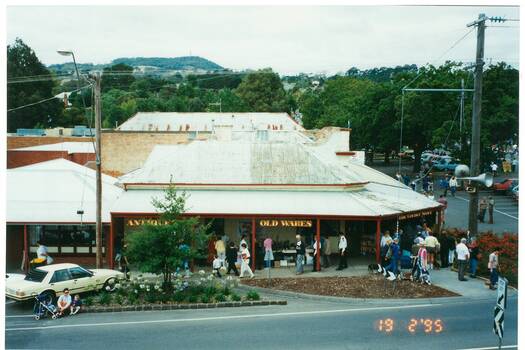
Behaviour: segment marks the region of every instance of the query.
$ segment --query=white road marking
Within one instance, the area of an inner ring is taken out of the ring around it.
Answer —
[[[499,349],[499,347],[481,347],[483,348],[479,348],[457,349],[460,350],[486,350]],[[512,349],[516,348],[517,350],[517,345],[508,345],[506,346],[502,346],[501,349]]]
[[[516,220],[518,220],[518,217],[513,216],[506,213],[502,212],[498,210],[494,210],[494,211],[506,216],[507,216]],[[455,197],[461,199],[467,202],[470,202],[468,201],[470,200],[459,197]]]
[[[21,318],[34,317],[34,315],[13,315],[9,316],[4,316],[7,318]]]
[[[337,313],[384,310],[401,309],[419,308],[440,306],[443,304],[421,304],[419,305],[409,305],[385,307],[376,307],[352,309],[321,310],[315,311],[290,312],[282,313],[260,314],[224,316],[206,317],[196,318],[178,319],[156,320],[130,321],[122,322],[93,323],[81,324],[67,324],[51,326],[26,327],[14,328],[6,328],[5,331],[41,330],[72,328],[86,327],[109,326],[144,324],[177,323],[207,321],[236,319],[259,318],[267,318],[285,316],[310,315],[315,314],[326,314]]]

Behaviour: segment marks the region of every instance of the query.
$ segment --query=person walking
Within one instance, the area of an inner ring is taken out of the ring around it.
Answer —
[[[238,251],[233,241],[229,241],[229,246],[226,253],[227,266],[227,270],[226,274],[228,274],[233,270],[236,276],[240,276],[236,266]]]
[[[265,268],[270,268],[274,259],[272,247],[273,242],[271,238],[269,236],[264,240],[263,244],[265,251],[264,260],[265,264]]]
[[[488,202],[486,197],[484,197],[480,200],[479,205],[479,209],[478,218],[481,223],[484,223],[485,215],[488,205],[487,201]]]
[[[250,276],[250,278],[254,278],[254,275],[249,265],[250,259],[250,253],[245,242],[241,246],[241,269],[240,276],[238,277],[242,278],[244,277],[244,273],[247,272]]]
[[[488,204],[489,222],[487,223],[492,224],[494,224],[494,219],[493,215],[495,206],[495,201],[493,197],[489,195],[488,200]]]
[[[441,268],[447,268],[449,265],[449,252],[450,246],[446,231],[442,230],[440,236],[439,234],[438,240],[440,243],[440,252]]]
[[[343,232],[341,232],[338,246],[339,252],[339,261],[338,268],[335,270],[342,270],[348,267],[347,262],[346,255],[347,245],[347,241],[345,236]]]
[[[391,255],[391,260],[390,264],[386,267],[387,270],[391,271],[396,275],[400,274],[399,273],[399,269],[398,268],[400,255],[401,253],[399,245],[399,239],[395,237],[390,245]]]
[[[313,252],[313,272],[320,271],[321,265],[320,263],[319,267],[320,266],[319,270],[317,270],[317,254],[321,255],[322,247],[322,243],[317,241],[317,240],[316,236],[314,239],[313,246],[314,251]]]
[[[226,250],[224,242],[221,237],[220,235],[215,243],[215,249],[217,257],[224,263],[226,256]]]
[[[452,196],[455,197],[455,195],[457,188],[458,184],[457,180],[455,176],[452,176],[449,182],[449,186],[451,193]]]
[[[384,266],[387,266],[390,262],[390,258],[389,257],[387,258],[386,256],[392,239],[390,235],[390,231],[386,230],[381,238],[380,245],[380,253],[381,261]]]
[[[490,274],[490,283],[489,288],[493,290],[497,289],[498,275],[499,258],[499,254],[500,248],[496,247],[493,252],[489,255],[488,267]]]
[[[498,165],[493,162],[491,162],[490,167],[494,178],[495,176],[496,178],[498,167]]]
[[[301,238],[301,235],[297,234],[299,235],[296,235],[296,244],[295,248],[296,252],[296,275],[302,274],[304,271],[303,266],[306,252],[305,245]]]
[[[324,268],[328,268],[330,265],[330,261],[331,249],[330,242],[328,236],[324,236],[324,240],[322,242],[321,254],[322,258],[322,264]]]
[[[481,256],[480,250],[476,240],[473,240],[469,247],[470,259],[470,277],[472,278],[476,278],[477,269]]]
[[[429,269],[433,269],[434,267],[434,262],[437,251],[440,244],[436,237],[432,235],[431,231],[425,239],[425,245],[427,250],[428,256]]]
[[[466,242],[467,242],[466,238],[462,238],[460,242],[456,247],[457,258],[458,262],[458,277],[459,281],[467,281],[464,277],[465,272],[467,264],[467,262],[470,257],[469,251],[467,245],[466,247]]]

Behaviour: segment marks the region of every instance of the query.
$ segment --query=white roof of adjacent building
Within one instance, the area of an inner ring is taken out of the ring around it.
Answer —
[[[139,112],[121,125],[116,129],[122,131],[211,131],[218,126],[232,126],[232,131],[255,130],[303,130],[303,127],[296,122],[286,113],[240,113],[235,112],[223,113],[201,112],[190,113],[172,112]]]
[[[226,142],[211,140],[175,145],[157,145],[150,154],[143,167],[119,178],[122,183],[171,183],[214,184],[341,184],[359,182],[359,178],[347,176],[336,168],[326,166],[324,162],[302,144],[298,143],[281,143],[232,141]]]
[[[96,181],[96,174],[94,170],[64,159],[56,159],[22,167],[6,170],[6,178],[7,182],[6,191],[6,222],[13,223],[80,223],[81,218],[77,212],[80,208],[85,212],[81,221],[93,223],[96,221]],[[123,192],[121,188],[115,185],[118,179],[102,174],[102,222],[110,222],[109,210],[119,195]]]
[[[367,184],[363,190],[349,191],[288,191],[267,189],[263,190],[184,190],[187,195],[186,208],[188,214],[232,215],[286,215],[291,217],[296,216],[344,216],[375,217],[394,215],[426,209],[440,207],[439,203],[408,189],[396,188],[389,188],[375,184]],[[156,209],[152,204],[152,198],[163,199],[163,190],[140,190],[136,189],[126,191],[111,208],[112,213],[155,213]]]
[[[47,144],[21,148],[13,149],[16,151],[66,151],[70,154],[75,153],[95,153],[94,146],[92,142],[60,142],[62,143]]]

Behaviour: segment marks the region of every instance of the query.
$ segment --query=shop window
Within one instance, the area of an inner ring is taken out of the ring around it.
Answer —
[[[41,241],[47,246],[50,253],[93,253],[96,245],[96,233],[94,225],[30,225],[28,229],[30,245],[33,247],[31,251],[36,251],[37,241]],[[104,235],[103,233],[103,240],[102,244],[104,245]]]

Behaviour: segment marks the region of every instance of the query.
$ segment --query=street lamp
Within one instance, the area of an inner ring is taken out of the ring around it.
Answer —
[[[102,252],[101,248],[102,242],[102,232],[101,209],[102,205],[101,201],[102,195],[101,168],[100,125],[100,115],[96,113],[97,116],[96,121],[97,128],[96,137],[96,147],[94,147],[96,159],[96,268],[102,268]],[[57,50],[57,53],[63,56],[72,56],[73,61],[77,77],[77,88],[80,93],[85,113],[86,107],[84,97],[80,88],[80,77],[74,53],[72,50]],[[88,126],[91,138],[93,138],[92,130],[90,121],[88,119]],[[108,265],[111,260],[108,257]],[[81,210],[82,214],[83,214],[83,210]]]

